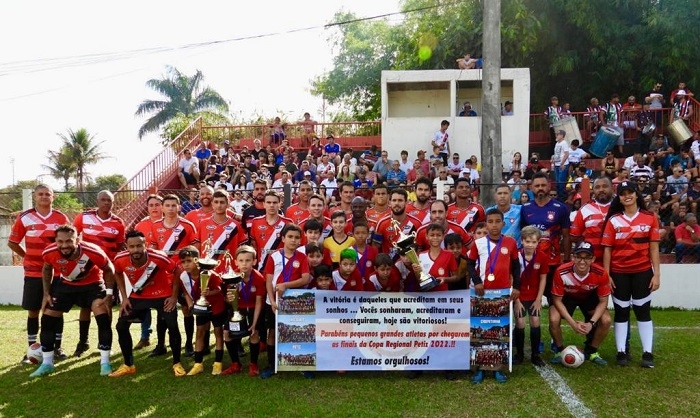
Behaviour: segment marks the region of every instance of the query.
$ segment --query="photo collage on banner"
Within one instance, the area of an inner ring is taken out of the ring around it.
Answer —
[[[470,356],[472,365],[477,366],[482,370],[499,370],[506,365],[512,371],[511,355],[512,351],[511,328],[511,319],[512,303],[510,299],[510,289],[487,289],[482,297],[478,297],[472,288],[470,297],[471,307],[471,352]]]
[[[303,289],[289,289],[278,302],[277,327],[277,371],[311,371],[316,370],[316,352],[315,295],[313,290]]]

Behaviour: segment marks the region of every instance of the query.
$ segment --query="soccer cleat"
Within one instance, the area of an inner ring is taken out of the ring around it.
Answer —
[[[472,383],[474,384],[478,384],[482,383],[484,378],[484,374],[483,370],[478,370],[474,375],[472,378]]]
[[[68,358],[68,356],[65,352],[62,347],[60,347],[54,350],[54,359],[57,360],[63,360]]]
[[[100,365],[100,376],[109,376],[113,371],[110,363],[104,363]]]
[[[249,366],[249,370],[248,374],[250,377],[254,377],[259,375],[260,373],[259,368],[257,364],[250,364]]]
[[[646,368],[654,368],[653,355],[653,354],[648,352],[644,352],[642,356],[641,367]]]
[[[561,364],[562,360],[562,356],[561,353],[557,353],[550,359],[550,363],[553,364]]]
[[[75,350],[73,354],[73,357],[79,357],[83,355],[84,353],[90,349],[90,346],[88,342],[79,342],[77,345]]]
[[[544,342],[540,341],[538,350],[541,355],[544,351]]]
[[[187,373],[181,363],[177,363],[172,366],[175,377],[181,377],[186,376]]]
[[[605,366],[607,365],[607,361],[602,358],[598,352],[594,352],[596,353],[591,353],[589,356],[589,361],[590,361],[599,366]]]
[[[232,363],[229,367],[222,371],[221,374],[223,376],[229,375],[236,374],[241,372],[241,365],[238,363]]]
[[[534,366],[538,366],[541,367],[545,366],[545,362],[542,359],[538,354],[535,354],[531,356],[531,362]]]
[[[134,350],[139,350],[144,348],[150,345],[150,341],[147,337],[147,339],[142,339],[134,346]]]
[[[26,354],[23,357],[23,358],[20,363],[21,364],[33,364],[29,358],[28,358]]]
[[[261,379],[266,379],[271,378],[274,374],[274,373],[271,368],[266,368],[259,375]]]
[[[506,374],[500,371],[495,371],[494,375],[495,379],[498,383],[506,383],[508,380],[508,378]]]
[[[550,343],[550,349],[553,353],[557,353],[558,352],[558,348],[556,344],[555,344],[553,340]]]
[[[127,366],[126,364],[122,364],[117,370],[113,372],[108,375],[110,377],[121,377],[127,375],[135,374],[136,373],[136,369],[135,365]]]
[[[34,372],[30,374],[29,378],[35,378],[42,377],[54,372],[55,370],[55,366],[50,364],[41,364]]]
[[[628,361],[627,356],[624,352],[618,352],[617,355],[616,360],[616,364],[619,366],[623,367],[628,365]]]
[[[187,374],[187,376],[192,376],[197,375],[203,372],[204,370],[203,364],[201,363],[195,363],[191,369]]]
[[[212,375],[217,376],[221,374],[222,372],[222,363],[220,362],[215,362],[213,363],[212,374],[211,372]]]
[[[163,346],[157,346],[149,353],[148,357],[155,357],[159,356],[164,355],[167,353],[167,349]]]

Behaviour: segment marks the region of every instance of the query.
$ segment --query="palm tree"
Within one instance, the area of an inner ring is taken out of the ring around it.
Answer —
[[[190,77],[181,73],[175,67],[167,67],[167,76],[162,79],[152,79],[147,81],[146,85],[162,95],[166,100],[145,100],[137,107],[136,116],[153,115],[140,127],[138,135],[140,140],[148,133],[157,131],[164,125],[179,114],[190,117],[208,111],[215,113],[220,112],[228,112],[228,104],[214,89],[202,86],[203,76],[201,71],[197,70],[194,76]]]
[[[41,166],[47,170],[49,175],[56,179],[62,179],[64,182],[64,190],[67,191],[70,186],[69,180],[77,173],[77,168],[74,160],[72,160],[69,149],[64,146],[58,151],[49,150],[47,158],[49,162],[49,164]]]
[[[57,133],[63,142],[62,151],[65,147],[65,151],[75,165],[75,173],[77,192],[83,192],[86,182],[89,181],[89,174],[86,170],[87,165],[95,164],[108,157],[98,148],[104,142],[95,143],[95,137],[88,132],[84,127],[76,131],[68,130],[68,135]]]

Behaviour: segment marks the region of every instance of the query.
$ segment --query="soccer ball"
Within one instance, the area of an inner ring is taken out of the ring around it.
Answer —
[[[569,345],[562,351],[561,355],[562,359],[561,363],[565,366],[571,368],[577,368],[584,363],[585,359],[583,352],[577,347],[573,345]]]
[[[28,347],[26,355],[28,360],[33,364],[38,364],[42,362],[43,358],[42,348],[40,343],[34,343]]]

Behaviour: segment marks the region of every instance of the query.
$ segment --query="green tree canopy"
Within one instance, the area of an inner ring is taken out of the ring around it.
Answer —
[[[97,163],[108,157],[99,149],[102,142],[95,142],[95,137],[88,132],[85,128],[81,128],[75,131],[69,129],[67,135],[59,133],[57,134],[61,139],[63,143],[59,154],[64,154],[75,167],[75,175],[77,191],[80,192],[84,191],[85,185],[90,179],[89,174],[86,169],[87,166]]]
[[[204,76],[198,69],[192,77],[182,73],[174,67],[167,67],[167,73],[163,79],[151,79],[146,82],[147,86],[161,95],[163,100],[145,100],[137,107],[136,116],[152,115],[141,127],[138,134],[140,139],[148,133],[157,131],[178,115],[183,115],[187,117],[195,116],[205,112],[211,112],[225,118],[223,114],[228,112],[229,106],[219,93],[207,86],[203,85]]]

